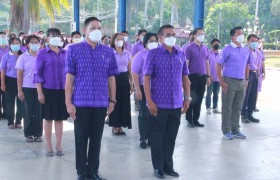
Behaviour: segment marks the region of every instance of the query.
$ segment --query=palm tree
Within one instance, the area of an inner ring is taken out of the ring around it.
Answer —
[[[12,31],[14,30],[18,32],[23,30],[24,32],[28,32],[30,24],[30,20],[32,16],[36,22],[40,20],[40,11],[42,7],[47,13],[47,14],[50,18],[51,22],[53,22],[54,18],[54,14],[56,13],[61,16],[61,11],[62,7],[70,11],[70,7],[68,1],[70,0],[16,0],[10,0],[10,17],[10,22],[11,22],[10,26],[10,30]]]

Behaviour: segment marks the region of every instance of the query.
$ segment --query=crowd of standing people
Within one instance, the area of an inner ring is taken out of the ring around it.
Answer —
[[[246,135],[240,131],[240,117],[243,123],[257,123],[261,120],[254,118],[252,113],[256,110],[257,96],[261,89],[261,83],[265,76],[264,54],[262,50],[262,40],[255,34],[248,35],[246,44],[242,27],[234,27],[229,33],[229,43],[221,50],[220,40],[215,38],[210,43],[210,49],[205,43],[205,31],[201,28],[197,28],[190,33],[189,41],[181,47],[176,44],[176,34],[172,25],[162,25],[156,33],[141,29],[137,32],[135,44],[130,44],[129,32],[125,31],[116,33],[111,36],[102,34],[102,28],[101,21],[95,17],[85,19],[83,32],[73,31],[69,37],[56,28],[52,28],[29,35],[22,32],[17,35],[6,30],[0,33],[0,46],[1,74],[0,115],[2,119],[8,119],[8,129],[23,129],[26,142],[42,142],[43,129],[45,136],[47,156],[64,155],[62,143],[63,127],[63,122],[70,117],[74,120],[74,126],[77,176],[79,180],[92,179],[100,180],[104,179],[99,173],[99,160],[102,136],[105,122],[112,128],[112,134],[116,136],[122,136],[126,135],[124,128],[132,129],[130,96],[134,91],[134,99],[135,105],[139,111],[138,120],[140,146],[143,150],[151,146],[151,158],[155,176],[161,180],[167,175],[179,178],[179,173],[173,169],[173,154],[181,117],[184,113],[189,128],[201,127],[205,126],[199,121],[204,96],[207,91],[205,105],[207,114],[217,113],[222,115],[221,130],[225,139],[230,140],[236,138],[245,139]],[[54,123],[56,141],[54,150],[52,140],[52,129]],[[222,103],[220,111],[218,104],[220,92],[221,87]]]

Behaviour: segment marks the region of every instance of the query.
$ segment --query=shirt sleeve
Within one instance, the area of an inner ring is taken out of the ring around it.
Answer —
[[[224,64],[227,57],[226,48],[223,48],[222,52],[219,54],[219,57],[217,63],[221,65],[223,65]]]
[[[189,60],[190,60],[190,46],[186,47],[184,52],[185,54],[186,59]]]
[[[1,70],[6,70],[7,68],[7,58],[8,54],[7,54],[3,56],[1,62]]]
[[[183,69],[182,74],[185,75],[189,75],[189,70],[187,65],[187,61],[185,60],[183,64]]]
[[[131,71],[134,73],[139,75],[141,72],[142,67],[143,65],[142,56],[141,54],[143,53],[139,53],[135,55],[133,59],[132,64]]]
[[[76,75],[76,61],[74,57],[74,52],[71,46],[68,46],[67,55],[66,53],[65,69],[65,74],[68,73],[73,74],[71,75]]]
[[[43,73],[44,71],[44,53],[42,53],[42,49],[40,52],[39,50],[37,57],[36,56],[35,68],[34,77],[34,81],[35,85],[37,83],[43,83],[44,81]]]
[[[209,51],[208,47],[204,47],[206,48],[206,60],[209,60]]]
[[[110,58],[108,72],[108,76],[111,77],[109,76],[114,76],[119,74],[119,72],[116,59],[115,55],[113,51],[113,48],[110,54]]]
[[[24,60],[23,62],[24,58],[24,55],[22,55],[24,54],[20,55],[17,61],[15,68],[20,70],[24,70]]]
[[[144,64],[144,75],[152,75],[154,72],[154,68],[155,64],[154,59],[154,55],[153,50],[150,50],[148,53],[147,57]]]

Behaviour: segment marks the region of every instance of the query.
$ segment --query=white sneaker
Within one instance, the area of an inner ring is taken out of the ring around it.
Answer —
[[[211,109],[209,108],[207,108],[207,114],[212,114]]]
[[[222,113],[219,109],[215,108],[217,109],[213,109],[213,113],[221,114]]]

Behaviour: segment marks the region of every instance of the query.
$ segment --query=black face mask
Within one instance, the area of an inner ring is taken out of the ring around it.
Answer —
[[[214,51],[215,50],[218,50],[219,49],[219,45],[217,44],[213,46]]]

